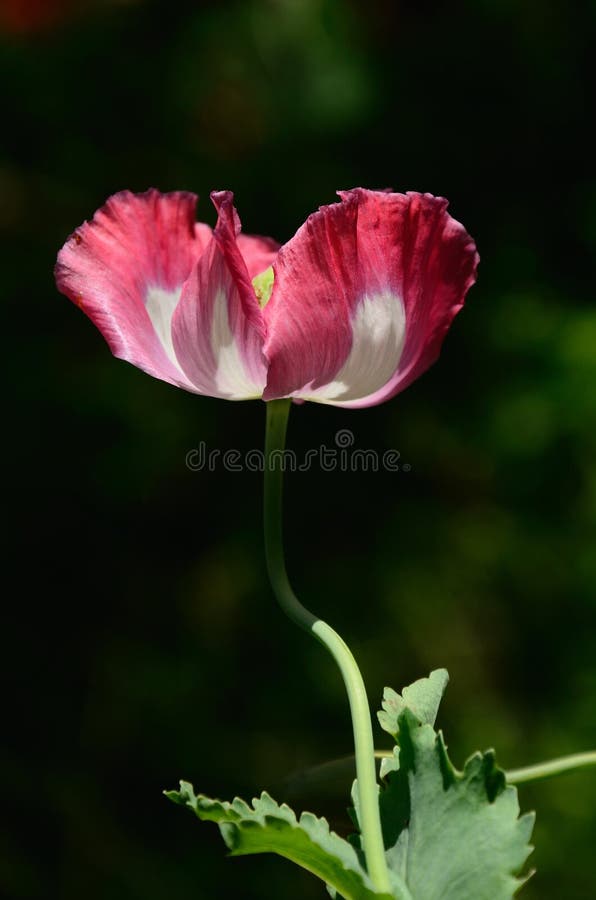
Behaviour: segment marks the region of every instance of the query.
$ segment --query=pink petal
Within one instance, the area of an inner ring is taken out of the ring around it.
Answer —
[[[178,366],[171,346],[170,319],[184,283],[210,238],[211,230],[206,226],[195,226],[196,195],[184,192],[161,193],[153,189],[138,195],[126,191],[113,195],[89,222],[85,222],[67,241],[59,254],[55,272],[58,289],[80,306],[102,333],[114,355],[127,361],[156,377],[193,391],[194,387]]]
[[[264,321],[239,244],[240,223],[233,205],[233,195],[229,192],[213,192],[212,198],[219,215],[211,243],[193,270],[184,287],[181,298],[172,320],[172,335],[176,356],[184,372],[199,392],[228,399],[249,399],[261,396],[266,382],[266,362],[263,356]]]
[[[340,193],[343,202],[324,207],[310,217],[289,243],[282,247],[274,264],[275,279],[271,298],[263,313],[269,330],[264,351],[271,364],[264,399],[289,396],[352,407],[375,405],[393,396],[426,370],[436,360],[444,337],[470,286],[474,283],[478,258],[474,243],[461,225],[446,214],[447,201],[427,194],[404,194],[358,189]]]
[[[256,276],[262,273],[272,265],[276,257],[280,247],[279,243],[272,239],[267,237],[248,235],[240,233],[237,237],[237,242],[239,249],[247,268],[249,276],[251,280]]]
[[[280,249],[274,264],[274,280],[271,298],[263,310],[267,328],[265,353],[269,361],[268,383],[264,395],[266,400],[289,395],[297,395],[304,386],[311,385],[313,390],[330,382],[347,357],[351,346],[351,311],[357,292],[355,256],[355,242],[357,215],[357,203],[337,203],[323,208],[311,215],[291,240]]]

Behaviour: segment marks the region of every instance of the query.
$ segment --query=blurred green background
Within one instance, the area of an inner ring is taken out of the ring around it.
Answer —
[[[551,0],[400,3],[389,0],[249,0],[243,3],[2,1],[0,16],[1,121],[0,214],[5,320],[5,545],[12,586],[5,599],[0,893],[15,900],[177,900],[211,898],[318,898],[325,890],[314,878],[273,857],[227,860],[216,827],[199,824],[160,795],[182,776],[222,799],[267,789],[284,800],[286,774],[351,751],[351,733],[342,684],[322,649],[290,625],[275,608],[264,572],[261,541],[261,479],[257,473],[189,472],[184,457],[203,440],[212,448],[260,448],[265,410],[260,402],[232,404],[185,394],[113,359],[96,329],[53,287],[52,266],[65,237],[118,189],[191,189],[202,195],[199,216],[213,224],[210,189],[232,188],[246,231],[287,240],[310,212],[354,185],[442,193],[479,244],[480,279],[447,339],[440,362],[402,395],[381,407],[351,412],[309,404],[293,409],[289,444],[298,450],[333,443],[336,430],[349,427],[359,448],[398,449],[412,470],[398,473],[296,473],[287,479],[288,564],[300,597],[344,634],[360,662],[375,706],[385,683],[398,688],[442,664],[452,676],[440,719],[457,765],[474,749],[494,746],[506,768],[596,746],[596,316],[593,255],[596,238],[596,184],[588,124],[594,110],[587,84],[596,6]],[[519,789],[522,808],[537,810],[535,877],[522,897],[578,899],[596,895],[596,771]],[[343,829],[347,786],[317,799],[297,797]]]

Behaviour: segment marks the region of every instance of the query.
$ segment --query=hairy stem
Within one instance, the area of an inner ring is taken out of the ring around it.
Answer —
[[[358,786],[359,820],[368,873],[376,890],[391,894],[389,875],[385,858],[379,808],[373,737],[370,710],[362,676],[351,652],[341,637],[327,624],[307,610],[296,597],[290,585],[285,566],[282,533],[282,502],[283,468],[282,461],[291,400],[274,400],[267,403],[264,494],[264,524],[266,560],[270,581],[279,604],[290,619],[317,638],[327,649],[340,669],[348,696],[353,728]]]

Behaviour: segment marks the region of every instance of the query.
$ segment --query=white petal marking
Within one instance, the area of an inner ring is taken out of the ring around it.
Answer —
[[[218,392],[221,396],[231,400],[250,399],[261,397],[264,389],[264,384],[258,384],[250,378],[243,363],[240,351],[231,329],[229,319],[227,299],[225,291],[220,289],[216,295],[213,307],[213,315],[211,331],[211,343],[217,366],[215,377],[215,385]]]
[[[375,392],[388,382],[398,367],[405,341],[405,309],[400,297],[388,290],[378,294],[365,295],[358,305],[352,322],[353,336],[352,347],[346,361],[331,383],[308,393],[303,389],[295,393],[304,399],[320,402],[338,402],[358,400]]]
[[[173,344],[171,323],[173,314],[180,298],[182,286],[171,292],[158,287],[149,287],[146,296],[145,305],[155,330],[170,360],[180,369]]]

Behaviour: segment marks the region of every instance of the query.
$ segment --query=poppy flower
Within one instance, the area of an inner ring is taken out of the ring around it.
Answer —
[[[185,192],[133,194],[127,191],[113,195],[94,217],[75,231],[59,253],[56,272],[57,287],[80,306],[102,333],[113,353],[158,378],[195,393],[234,400],[289,397],[347,407],[365,407],[380,403],[400,392],[436,360],[444,337],[474,280],[479,255],[465,228],[446,213],[447,201],[428,194],[375,191],[359,188],[338,193],[341,201],[319,208],[283,247],[270,238],[243,235],[231,192],[214,192],[211,197],[219,215],[214,229],[195,221],[196,196]]]

